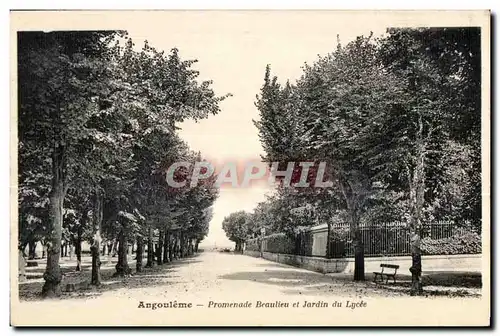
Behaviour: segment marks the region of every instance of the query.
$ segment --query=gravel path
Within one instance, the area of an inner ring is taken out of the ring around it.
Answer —
[[[352,281],[352,275],[344,274],[326,275],[253,257],[228,253],[206,252],[197,255],[153,268],[126,278],[113,278],[115,258],[108,260],[105,256],[102,268],[102,286],[98,288],[83,286],[75,291],[63,293],[62,299],[76,298],[93,299],[121,298],[148,301],[193,298],[200,304],[207,304],[211,301],[233,301],[237,300],[279,298],[286,300],[303,300],[305,296],[312,300],[335,298],[343,298],[360,299],[368,297],[408,297],[409,279],[400,278],[397,285],[382,286],[368,281],[360,283]],[[39,294],[43,283],[42,277],[45,264],[41,263],[37,268],[27,268],[29,281],[20,285],[20,296],[22,300],[40,300]],[[62,285],[63,291],[68,283],[88,283],[90,276],[90,257],[83,260],[83,272],[74,272],[74,261],[63,259],[62,266],[65,273]],[[480,288],[463,288],[457,287],[451,296],[480,296]],[[431,293],[435,288],[429,288],[430,297],[449,295],[451,287],[444,288],[445,292]],[[135,270],[135,263],[131,261],[130,266]]]
[[[181,293],[188,293],[204,301],[225,298],[233,300],[239,297],[248,298],[247,293],[255,293],[258,297],[271,298],[281,297],[285,299],[302,295],[307,296],[312,295],[359,298],[376,295],[386,295],[382,289],[362,283],[357,285],[350,281],[335,279],[329,276],[260,259],[247,256],[222,253],[204,253],[191,258],[177,261],[172,264],[161,267],[159,273],[134,275],[128,282],[151,279],[157,282],[147,289],[143,288],[126,287],[104,292],[102,296],[122,296],[143,298],[166,299]]]
[[[102,287],[92,287],[66,292],[58,299],[44,300],[39,296],[43,283],[42,274],[45,265],[41,262],[38,267],[31,267],[26,270],[30,280],[20,285],[21,302],[14,311],[13,324],[34,325],[173,325],[246,325],[250,324],[281,325],[349,325],[366,323],[373,325],[396,322],[414,324],[419,315],[401,314],[407,309],[409,300],[418,312],[434,307],[429,323],[439,324],[452,316],[460,316],[466,311],[478,311],[487,307],[480,298],[466,300],[463,296],[471,297],[475,295],[432,295],[416,298],[409,298],[407,283],[401,281],[401,287],[392,288],[375,284],[370,281],[353,282],[350,275],[325,275],[257,258],[229,253],[206,252],[195,256],[147,269],[142,273],[125,278],[112,278],[116,259],[106,260],[102,267]],[[68,283],[88,282],[90,278],[90,257],[83,260],[83,272],[74,272],[74,260],[63,259],[62,264],[65,274],[62,285],[64,289]],[[378,318],[380,310],[384,312],[383,319]]]

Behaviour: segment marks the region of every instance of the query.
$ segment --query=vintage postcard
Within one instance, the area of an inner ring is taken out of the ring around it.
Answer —
[[[491,309],[490,253],[490,11],[478,11],[201,11],[11,11],[11,325],[21,326],[489,326]]]

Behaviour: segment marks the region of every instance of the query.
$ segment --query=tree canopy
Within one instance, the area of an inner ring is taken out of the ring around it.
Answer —
[[[260,114],[255,122],[265,153],[262,158],[270,164],[277,161],[284,167],[286,162],[326,162],[326,174],[333,183],[330,188],[291,188],[294,190],[280,190],[264,204],[259,204],[253,215],[281,231],[292,233],[305,224],[311,226],[319,221],[329,223],[340,218],[350,224],[356,259],[355,279],[363,279],[363,243],[359,235],[359,227],[362,223],[378,221],[406,221],[412,231],[413,254],[419,256],[419,231],[423,222],[451,219],[461,226],[471,225],[478,230],[481,221],[480,144],[480,30],[475,28],[388,29],[383,37],[361,36],[343,46],[340,41],[334,51],[303,67],[303,75],[292,84],[289,79],[283,85],[272,73],[269,64],[265,69],[263,85],[257,97],[256,105]],[[308,221],[291,217],[295,209],[308,209]],[[266,217],[261,213],[263,208],[268,209]],[[313,169],[312,180],[318,170]],[[296,176],[304,169],[299,167]],[[277,207],[281,215],[275,215]]]
[[[139,49],[124,31],[84,31],[80,32],[18,32],[18,63],[19,207],[19,241],[21,250],[30,242],[41,241],[47,248],[47,266],[43,291],[44,296],[57,296],[60,292],[61,271],[59,265],[62,240],[80,243],[86,238],[93,247],[93,283],[99,285],[99,251],[105,241],[119,241],[118,276],[129,273],[126,251],[130,242],[136,241],[140,245],[144,237],[150,240],[159,233],[162,247],[173,243],[184,255],[207,234],[213,204],[219,193],[212,180],[192,189],[173,190],[166,184],[166,169],[177,160],[194,162],[202,159],[200,153],[194,153],[179,137],[177,132],[183,121],[204,119],[219,112],[219,103],[229,95],[217,96],[211,87],[212,81],[199,81],[199,72],[193,69],[196,60],[182,60],[176,47],[168,53],[157,50],[146,41]]]

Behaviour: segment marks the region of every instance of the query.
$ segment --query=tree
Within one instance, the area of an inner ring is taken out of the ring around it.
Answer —
[[[372,116],[374,123],[381,126],[366,131],[367,137],[371,137],[376,144],[366,155],[392,188],[402,188],[408,193],[409,207],[409,226],[411,231],[412,271],[412,294],[417,294],[422,292],[420,280],[422,269],[420,244],[424,205],[432,202],[432,198],[436,197],[436,192],[429,193],[425,190],[438,190],[439,179],[448,178],[446,165],[451,163],[442,155],[455,146],[449,141],[455,139],[471,144],[471,139],[477,139],[479,120],[478,97],[468,96],[465,100],[461,97],[465,91],[472,94],[470,84],[477,85],[478,77],[477,55],[479,54],[479,31],[473,28],[469,37],[464,39],[464,44],[459,46],[454,38],[469,33],[460,29],[391,29],[388,36],[380,42],[380,56],[386,68],[398,77],[400,87],[404,90],[398,104],[391,112]],[[467,130],[468,140],[454,132],[458,129]],[[463,123],[467,119],[465,129]]]
[[[266,148],[273,147],[273,151],[281,152],[280,148],[275,146],[270,138],[287,139],[295,146],[290,150],[284,152],[286,161],[326,162],[325,174],[334,185],[330,188],[304,189],[314,198],[322,202],[327,214],[324,218],[331,216],[332,203],[339,205],[337,199],[342,198],[348,215],[355,252],[354,280],[364,280],[364,249],[359,229],[360,218],[366,207],[366,203],[370,196],[375,177],[364,159],[365,144],[359,134],[370,121],[368,116],[375,110],[382,112],[390,108],[391,101],[397,97],[398,90],[392,86],[394,76],[382,69],[376,46],[370,37],[360,37],[343,47],[339,43],[337,49],[329,55],[320,58],[311,66],[305,66],[303,75],[294,87],[287,85],[283,91],[284,96],[295,101],[293,104],[286,100],[275,104],[288,107],[280,110],[267,108],[270,93],[280,89],[267,79],[269,69],[266,69],[265,82],[258,105],[261,111],[261,120],[257,125]],[[282,133],[267,137],[268,129],[286,129]],[[281,123],[284,118],[287,125],[301,125],[294,127],[275,126],[275,123]]]
[[[77,217],[92,221],[92,236],[91,240],[93,260],[92,283],[99,285],[99,254],[103,228],[109,237],[115,238],[118,232],[120,255],[116,274],[126,274],[128,270],[125,250],[128,240],[142,233],[146,221],[138,209],[145,202],[135,194],[152,174],[159,177],[158,166],[176,158],[175,148],[161,151],[161,146],[174,142],[177,125],[187,119],[198,120],[219,112],[219,103],[227,96],[217,97],[211,88],[211,81],[197,82],[198,72],[190,68],[195,61],[181,61],[176,48],[168,55],[154,49],[146,43],[141,51],[136,51],[133,42],[121,32],[60,32],[48,33],[33,32],[18,34],[19,122],[21,241],[35,241],[39,232],[45,236],[48,249],[48,257],[43,296],[56,296],[60,294],[61,274],[59,264],[63,226],[63,208],[77,199],[90,206],[75,210],[78,214],[67,218],[67,228],[77,227]],[[142,155],[142,151],[152,139],[155,144],[154,155]],[[45,229],[43,215],[49,219]],[[153,158],[158,161],[144,162]]]
[[[63,202],[73,177],[72,167],[78,164],[78,160],[83,154],[76,149],[78,143],[89,135],[89,129],[84,126],[87,119],[99,94],[106,86],[107,69],[105,65],[106,47],[112,32],[54,32],[50,33],[30,32],[18,33],[19,133],[20,142],[31,148],[38,150],[42,157],[50,160],[50,169],[49,215],[50,219],[48,228],[47,247],[47,267],[44,277],[46,282],[43,288],[43,296],[57,296],[60,292],[61,271],[59,267],[63,214]]]
[[[248,222],[249,214],[244,211],[238,211],[229,215],[225,217],[222,223],[223,230],[225,231],[227,237],[236,244],[235,249],[236,252],[242,253],[244,244],[247,239],[251,238],[249,226],[252,224]]]
[[[292,192],[281,193],[279,197],[300,203],[286,206],[284,213],[295,207],[305,210],[307,202],[318,201],[318,218],[327,222],[336,213],[345,213],[349,222],[355,255],[355,281],[364,279],[363,250],[359,227],[361,222],[377,219],[406,218],[411,232],[413,263],[413,293],[420,291],[421,256],[419,245],[422,221],[455,213],[455,218],[477,223],[480,211],[478,167],[480,95],[475,91],[480,85],[479,29],[448,28],[444,29],[390,29],[386,37],[378,39],[360,36],[343,47],[339,42],[335,51],[319,59],[311,66],[305,65],[303,74],[296,84],[281,86],[275,77],[271,80],[270,67],[266,68],[264,83],[256,104],[260,113],[260,120],[255,122],[266,154],[263,158],[266,162],[279,161],[282,169],[287,162],[307,161],[315,163],[326,162],[325,174],[333,183],[332,187],[319,189],[297,188]],[[300,170],[294,170],[291,183],[297,180]],[[309,169],[313,176],[318,169]],[[287,231],[286,224],[280,230]]]
[[[76,271],[81,271],[82,269],[81,265],[82,259],[82,241],[90,241],[92,238],[92,227],[91,223],[92,215],[92,202],[88,197],[87,190],[82,189],[80,190],[75,190],[69,194],[65,201],[64,207],[65,211],[63,227],[67,229],[69,236],[68,242],[75,247],[75,251],[77,262]]]
[[[20,141],[19,144],[19,162],[18,177],[19,189],[18,193],[19,207],[19,224],[18,228],[19,240],[19,244],[18,248],[24,253],[25,248],[29,245],[29,249],[28,254],[30,258],[34,258],[35,246],[38,241],[43,241],[47,231],[46,224],[49,218],[48,209],[49,200],[48,195],[50,191],[50,160],[40,155],[39,151],[32,147],[26,147],[31,145],[30,143],[26,144]]]

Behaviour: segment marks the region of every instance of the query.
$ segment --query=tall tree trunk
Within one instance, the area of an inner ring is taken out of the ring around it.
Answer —
[[[179,245],[180,258],[183,258],[184,256],[184,235],[182,231],[180,232]]]
[[[353,234],[353,242],[352,240],[354,251],[354,261],[355,265],[354,270],[354,281],[365,281],[364,254],[364,247],[361,236],[361,232],[359,227],[355,227]]]
[[[118,252],[118,243],[119,243],[118,239],[114,239],[112,249],[112,254],[111,252],[112,257],[115,257]]]
[[[37,243],[35,239],[30,239],[30,241],[28,243],[28,260],[32,260],[36,258],[36,247]]]
[[[150,227],[148,230],[148,245],[147,258],[147,262],[145,267],[153,267],[153,263],[154,259],[153,254],[153,229]]]
[[[61,146],[57,146],[52,153],[52,177],[51,190],[49,195],[50,203],[49,212],[50,220],[48,224],[47,249],[47,259],[46,270],[44,274],[45,283],[42,289],[42,295],[45,297],[58,297],[61,293],[60,283],[62,278],[59,262],[61,247],[63,216],[63,203],[66,191],[65,189],[63,172],[65,167],[64,162],[64,150]]]
[[[412,266],[410,267],[410,271],[412,275],[412,284],[410,292],[410,295],[414,296],[415,295],[420,295],[423,291],[421,282],[422,266],[421,258],[420,241],[420,233],[416,230],[411,230],[410,235],[410,247],[412,258]]]
[[[189,255],[189,240],[186,235],[185,233],[184,238],[183,244],[184,248],[184,257],[188,257]]]
[[[364,247],[360,230],[359,225],[360,212],[363,204],[366,199],[367,189],[367,185],[363,186],[363,182],[368,182],[358,175],[357,177],[355,173],[347,179],[345,176],[340,175],[339,179],[340,183],[339,184],[345,200],[346,201],[347,209],[349,215],[350,233],[352,241],[352,245],[354,250],[354,281],[365,281],[364,254]]]
[[[102,240],[101,235],[101,228],[103,216],[103,196],[97,189],[94,196],[93,223],[93,237],[91,247],[92,264],[91,277],[91,284],[97,286],[101,285],[100,265],[101,267],[100,252],[100,245]]]
[[[178,232],[176,232],[174,236],[173,256],[174,259],[178,259],[179,257],[179,253],[178,255],[179,249],[179,243]]]
[[[425,181],[425,159],[426,145],[423,133],[423,123],[422,116],[419,114],[419,123],[416,138],[416,158],[413,176],[410,171],[410,167],[407,166],[407,170],[409,183],[410,197],[410,206],[411,216],[409,225],[410,231],[410,249],[412,256],[412,266],[409,268],[412,275],[412,286],[410,291],[410,295],[420,295],[423,291],[421,281],[422,267],[420,242],[421,244],[421,220],[422,210],[424,203]]]
[[[77,261],[76,270],[77,271],[81,271],[81,252],[82,232],[82,226],[84,222],[82,219],[82,223],[79,225],[77,233],[77,238],[75,244],[75,252]]]
[[[178,259],[182,258],[183,249],[182,244],[182,233],[179,233],[179,237],[178,237],[176,242],[177,256]]]
[[[195,253],[198,253],[199,249],[199,243],[200,243],[199,239],[197,239],[195,245]]]
[[[189,253],[191,256],[194,255],[194,249],[193,240],[191,237],[189,240]]]
[[[169,259],[171,263],[174,259],[174,244],[173,237],[172,233],[169,237],[169,242],[168,247]]]
[[[188,255],[188,240],[185,233],[184,235],[183,233],[183,241],[182,239],[183,246],[182,244],[183,248],[183,257],[187,257]]]
[[[138,273],[142,272],[143,268],[142,266],[143,254],[143,238],[142,236],[138,236],[137,239],[136,258],[136,272]]]
[[[169,246],[170,234],[168,230],[166,230],[164,235],[163,254],[163,262],[166,263],[170,262],[169,257]]]
[[[107,243],[105,243],[107,242],[103,243],[102,252],[102,256],[105,256],[106,255],[106,251]]]
[[[158,242],[157,255],[157,265],[162,265],[163,263],[163,250],[164,236],[164,232],[165,231],[161,230],[159,232]]]
[[[122,227],[119,234],[118,258],[118,261],[115,267],[116,271],[114,276],[121,276],[121,277],[129,275],[132,272],[128,264],[127,256],[127,252],[128,244],[126,230],[126,224],[122,222]]]
[[[364,253],[364,245],[362,240],[361,231],[359,227],[359,218],[357,215],[356,207],[351,204],[351,206],[349,206],[351,214],[350,215],[350,231],[352,239],[352,243],[354,251],[354,281],[365,281]]]
[[[68,244],[69,255],[69,259],[72,260],[74,251],[74,243],[71,242],[71,240]]]

